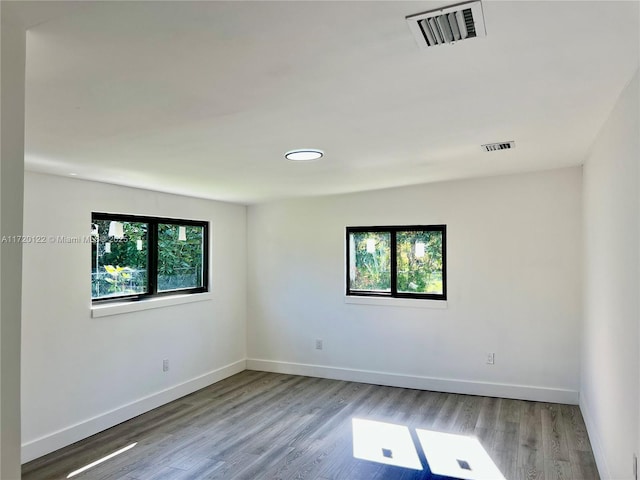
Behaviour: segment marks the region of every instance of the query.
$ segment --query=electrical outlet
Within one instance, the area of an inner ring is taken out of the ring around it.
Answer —
[[[321,339],[316,339],[315,344],[315,348],[318,350],[322,350],[323,348],[323,340]]]
[[[486,363],[490,365],[494,365],[495,363],[495,353],[491,352],[487,354],[487,361]]]
[[[169,371],[169,361],[168,359],[164,359],[163,362],[163,372],[165,372]]]

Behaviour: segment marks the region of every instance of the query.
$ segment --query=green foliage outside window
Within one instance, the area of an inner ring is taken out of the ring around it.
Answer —
[[[109,234],[111,221],[105,220],[98,220],[93,222],[94,244],[92,251],[92,298],[146,293],[147,277],[147,261],[148,257],[147,248],[147,224],[134,222],[120,222],[123,228],[122,236],[118,237]]]
[[[352,244],[352,252],[355,252],[354,262],[352,262],[350,279],[351,289],[369,291],[390,291],[390,233],[362,232],[364,233],[352,233],[349,240]]]
[[[204,269],[205,227],[198,225],[183,225],[167,223],[153,223],[94,219],[92,223],[92,298],[96,299],[198,288],[205,287]],[[149,246],[149,239],[154,238],[150,230],[153,226],[157,241],[155,245]],[[155,270],[150,264],[150,246],[155,258]],[[148,278],[154,270],[158,275],[154,278]],[[149,292],[151,287],[155,285],[155,291]]]
[[[397,288],[399,292],[409,292],[441,294],[443,290],[442,273],[442,233],[437,231],[421,231],[415,232],[403,231],[397,233],[396,243],[397,247]]]
[[[202,282],[202,262],[203,228],[199,226],[184,226],[184,239],[180,241],[180,226],[173,224],[158,224],[158,291],[162,291],[201,286]]]
[[[446,244],[446,225],[423,226],[401,226],[382,227],[347,227],[348,255],[348,295],[367,295],[446,300],[446,271],[445,258]]]

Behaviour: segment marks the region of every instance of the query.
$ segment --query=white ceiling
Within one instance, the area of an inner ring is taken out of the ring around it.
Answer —
[[[580,164],[620,93],[639,65],[639,2],[483,1],[487,37],[422,50],[417,47],[404,16],[456,3],[420,1],[292,2],[22,2],[18,7],[33,25],[27,34],[26,165],[31,170],[102,181],[247,204],[288,197],[349,192],[443,180],[545,169]],[[321,161],[298,164],[283,159],[284,152],[297,147],[321,148],[327,153]],[[486,153],[479,148],[482,143],[516,140],[515,150]]]

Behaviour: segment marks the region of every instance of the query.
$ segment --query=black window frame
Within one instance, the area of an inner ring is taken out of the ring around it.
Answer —
[[[97,212],[92,212],[91,218],[92,224],[97,220],[104,221],[110,221],[144,223],[148,225],[147,236],[147,292],[127,295],[96,298],[92,298],[92,304],[117,302],[136,301],[159,297],[205,293],[209,291],[209,222],[204,221],[176,218]],[[202,256],[202,286],[164,291],[158,291],[157,279],[158,271],[158,224],[168,224],[182,226],[194,226],[203,228]],[[96,243],[92,242],[91,249],[92,259]]]
[[[446,224],[440,224],[438,225],[413,225],[391,226],[366,226],[346,227],[346,296],[369,297],[396,298],[403,298],[447,301],[447,257]],[[413,232],[415,231],[433,231],[442,233],[442,294],[424,293],[402,292],[397,292],[397,232]],[[382,233],[388,233],[390,236],[390,292],[352,290],[350,286],[351,281],[350,274],[350,234],[363,232]]]

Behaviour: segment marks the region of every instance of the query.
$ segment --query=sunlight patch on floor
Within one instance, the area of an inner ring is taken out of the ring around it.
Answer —
[[[112,458],[129,450],[137,445],[137,441],[131,444],[110,454],[95,461],[85,466],[70,473],[66,478],[68,479],[80,474]]]
[[[466,480],[506,480],[477,438],[465,435],[445,433],[426,430],[416,429],[417,434],[431,471],[434,474]]]
[[[417,453],[408,426],[398,425],[370,420],[353,418],[352,422],[353,430],[353,457],[360,459],[417,470],[422,470],[423,468]]]
[[[415,432],[429,469],[432,474],[463,480],[506,480],[478,439],[469,435],[445,433],[416,428]],[[353,446],[353,457],[359,459],[416,470],[423,470],[423,466],[408,426],[358,418],[352,418]]]

